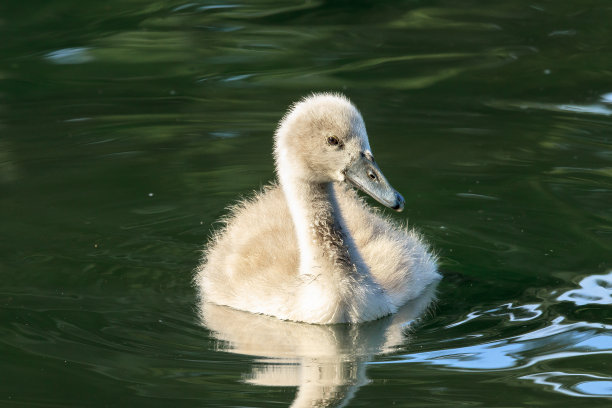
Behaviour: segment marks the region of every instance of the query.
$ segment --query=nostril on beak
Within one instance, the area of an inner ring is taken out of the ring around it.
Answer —
[[[375,173],[371,171],[369,171],[368,174],[368,176],[371,180],[376,181],[377,181],[377,177]]]

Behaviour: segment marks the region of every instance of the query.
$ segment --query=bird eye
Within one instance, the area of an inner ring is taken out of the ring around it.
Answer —
[[[340,143],[338,138],[334,136],[331,136],[327,138],[327,143],[331,146],[336,146]]]

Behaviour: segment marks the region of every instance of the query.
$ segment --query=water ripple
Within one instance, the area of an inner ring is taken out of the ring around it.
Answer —
[[[516,306],[511,303],[507,303],[495,308],[490,309],[483,312],[479,311],[470,312],[466,318],[458,322],[445,326],[445,328],[452,328],[463,324],[475,319],[485,316],[491,316],[498,317],[507,316],[509,321],[514,322],[531,320],[537,318],[542,315],[539,304],[516,305]]]
[[[66,48],[47,53],[45,56],[46,59],[56,64],[79,64],[93,61],[94,59],[90,52],[90,48],[86,47],[74,47],[70,48]]]
[[[608,274],[602,275],[594,275],[588,276],[582,279],[579,284],[580,288],[567,291],[558,297],[557,300],[562,301],[567,301],[572,302],[579,306],[590,304],[598,304],[607,305],[612,304],[612,270]]]
[[[582,322],[563,324],[564,317],[557,317],[549,326],[520,335],[500,340],[470,346],[441,349],[403,355],[392,363],[421,363],[438,366],[454,370],[504,370],[528,367],[543,361],[555,360],[578,356],[583,357],[598,354],[612,354],[612,325],[598,324]]]
[[[612,109],[603,104],[558,104],[523,101],[494,101],[487,103],[491,106],[502,109],[508,109],[535,110],[558,112],[565,112],[596,115],[608,116],[612,115]]]
[[[606,377],[589,374],[583,374],[560,372],[544,372],[533,374],[520,377],[521,379],[530,380],[539,385],[549,386],[555,391],[567,395],[577,397],[612,397],[612,377]]]

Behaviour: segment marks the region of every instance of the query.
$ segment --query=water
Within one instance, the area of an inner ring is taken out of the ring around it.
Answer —
[[[8,2],[0,4],[0,344],[0,406],[70,407],[137,406],[289,406],[291,402],[320,405],[434,407],[608,406],[612,397],[612,174],[610,48],[612,9],[607,1],[413,1],[337,1],[216,3],[207,1]],[[227,205],[273,178],[271,135],[288,104],[309,93],[322,90],[344,91],[363,112],[377,159],[389,180],[406,198],[406,212],[391,215],[422,230],[441,257],[444,278],[437,289],[437,303],[428,309],[426,296],[397,316],[360,326],[311,327],[243,314],[222,308],[200,309],[190,282],[201,248]]]

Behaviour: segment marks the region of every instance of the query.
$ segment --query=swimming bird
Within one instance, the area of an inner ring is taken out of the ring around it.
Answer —
[[[355,323],[374,320],[396,312],[398,308],[424,291],[428,285],[439,279],[436,258],[418,233],[394,222],[366,203],[351,187],[356,187],[386,206],[398,211],[404,208],[404,199],[388,182],[374,159],[363,119],[356,107],[342,94],[320,93],[309,96],[294,104],[280,121],[274,137],[274,156],[278,181],[272,183],[253,197],[242,201],[231,208],[223,228],[216,232],[206,246],[201,263],[196,270],[195,283],[204,301],[254,313],[274,316],[280,319],[318,324]]]

